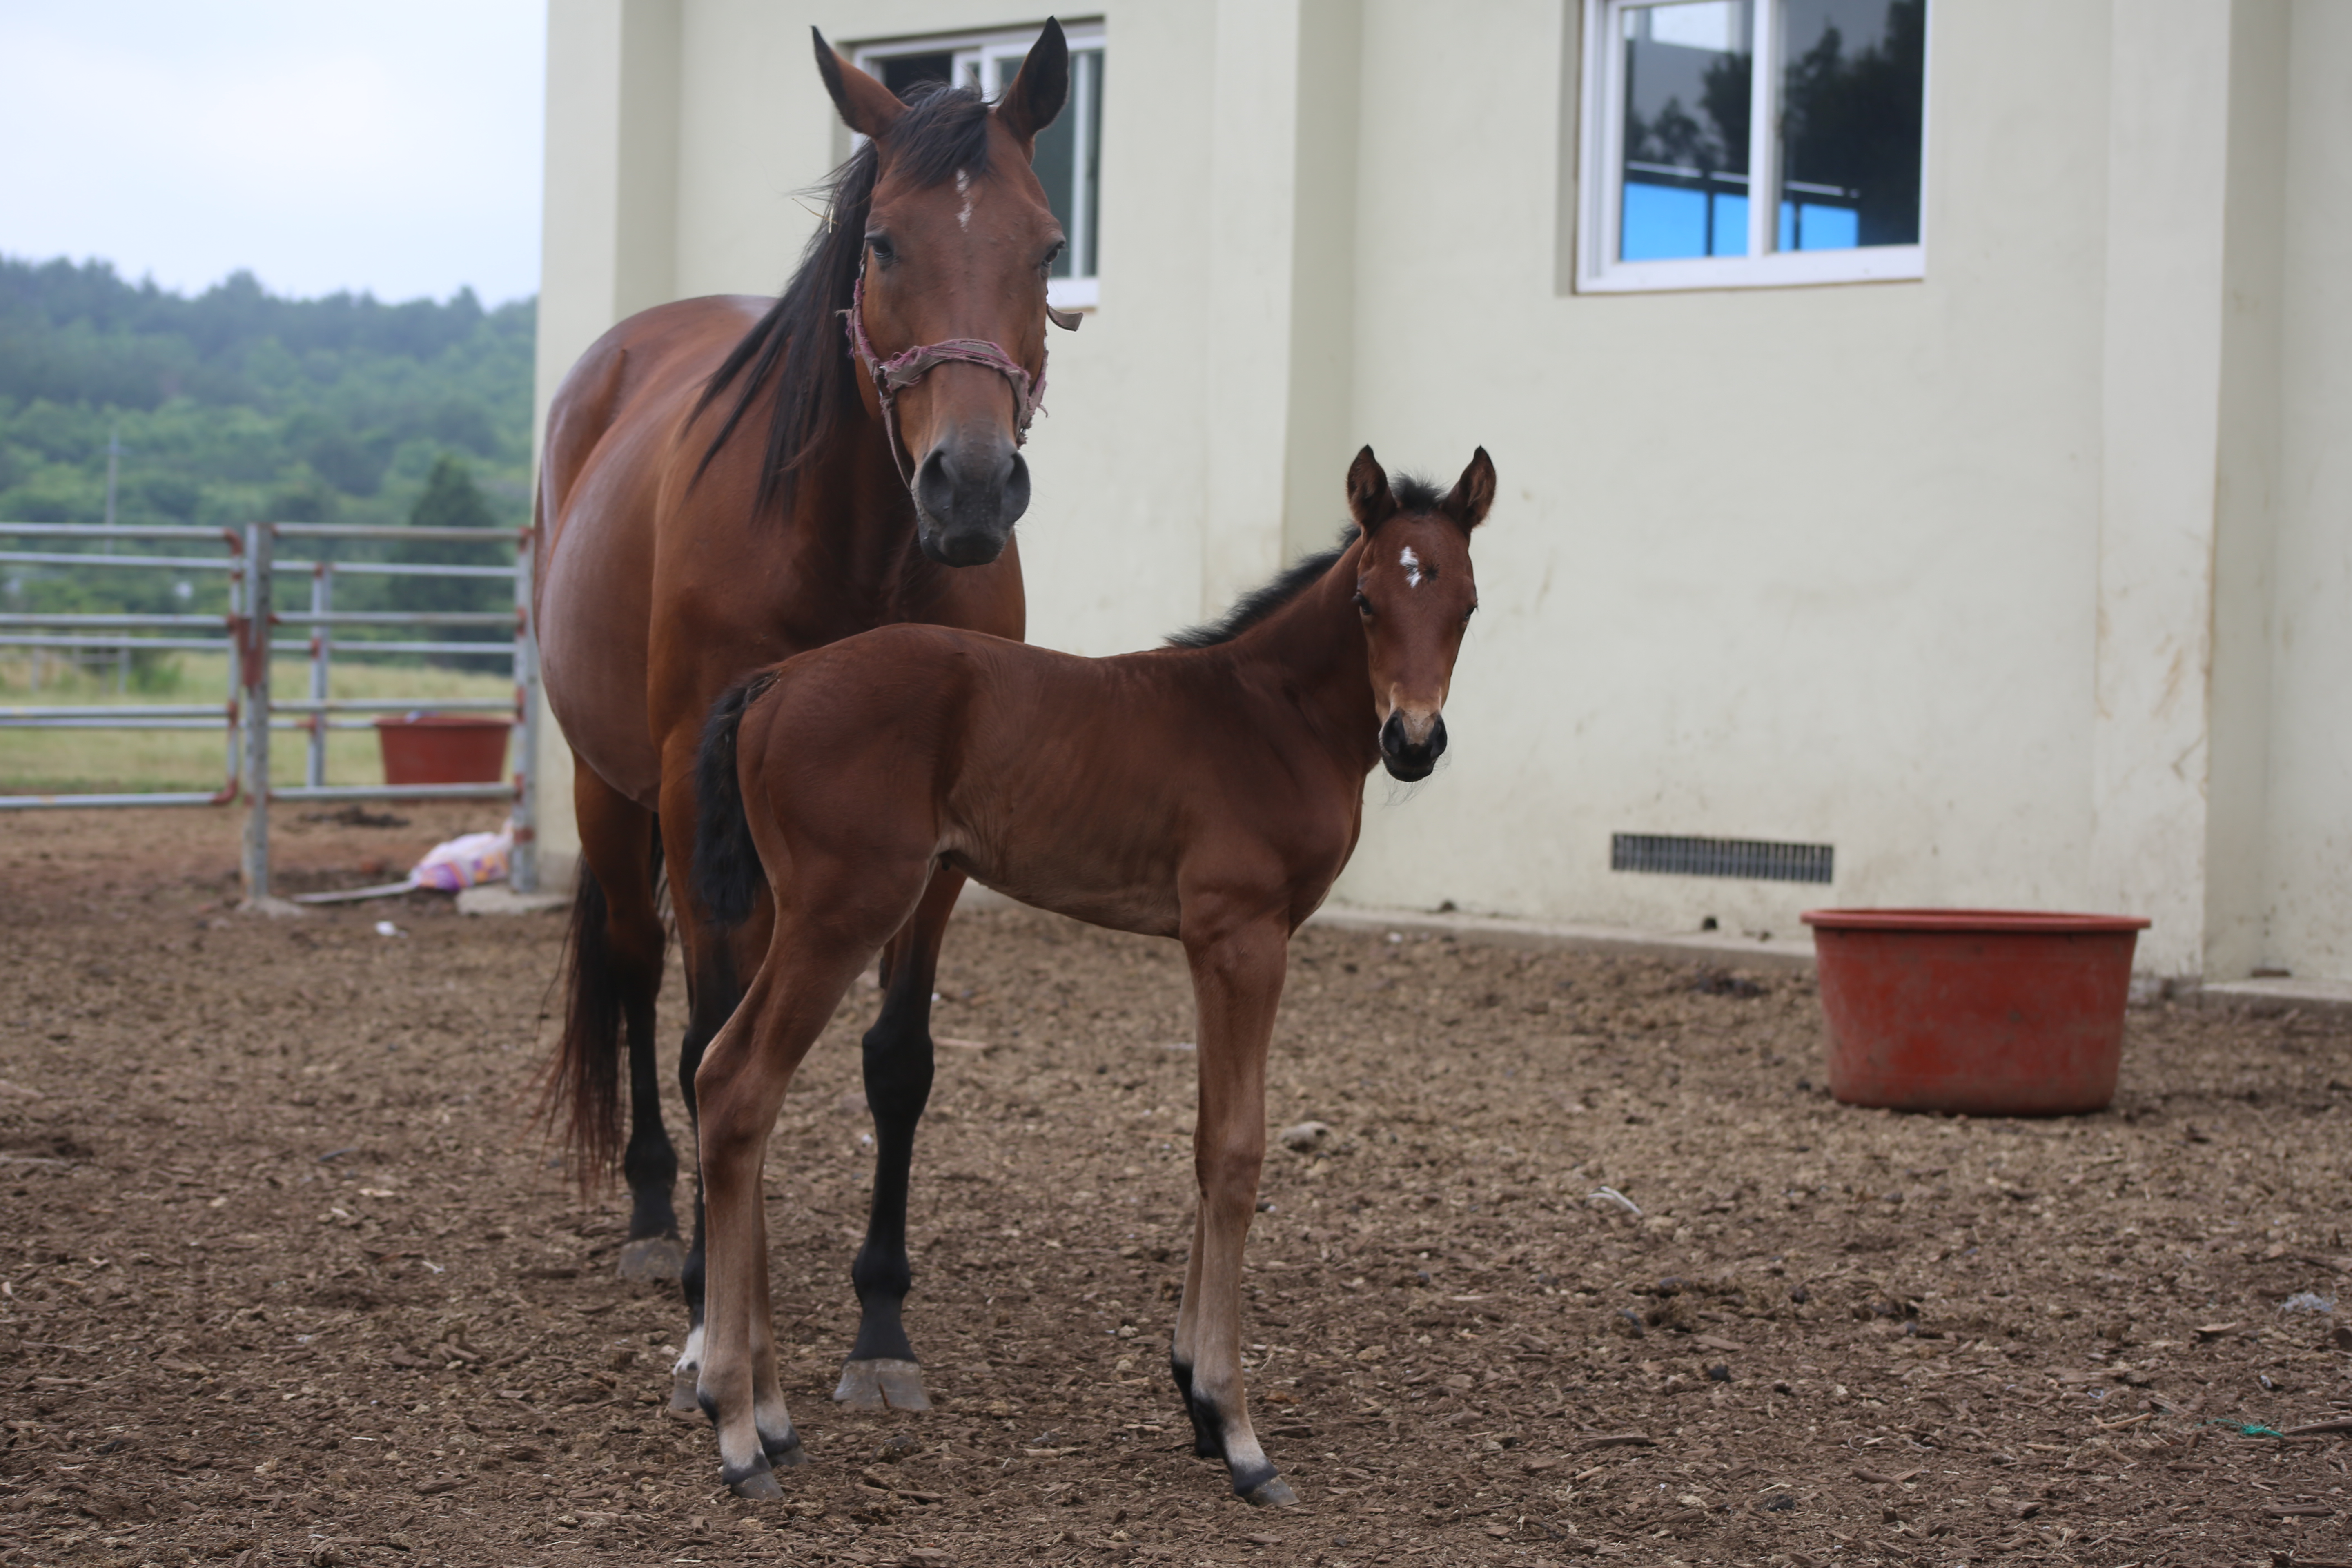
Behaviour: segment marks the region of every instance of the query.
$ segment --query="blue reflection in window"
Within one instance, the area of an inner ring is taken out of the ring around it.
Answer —
[[[1859,215],[1855,209],[1809,203],[1781,202],[1779,212],[1777,247],[1782,251],[1843,249],[1859,246]]]
[[[1620,257],[1626,261],[1746,255],[1748,197],[1702,188],[1629,180],[1624,185],[1620,239]]]

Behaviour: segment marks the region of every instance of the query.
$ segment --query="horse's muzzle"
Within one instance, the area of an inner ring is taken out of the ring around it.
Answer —
[[[1417,742],[1410,739],[1401,712],[1392,710],[1380,731],[1380,746],[1384,765],[1391,775],[1402,782],[1417,782],[1429,776],[1447,745],[1446,729],[1442,716],[1433,717],[1426,737]]]
[[[951,436],[934,446],[919,468],[911,491],[918,510],[918,542],[925,555],[939,564],[960,567],[992,563],[1003,553],[1013,527],[1030,502],[1030,482],[1027,464],[1007,435],[991,431],[971,440]]]

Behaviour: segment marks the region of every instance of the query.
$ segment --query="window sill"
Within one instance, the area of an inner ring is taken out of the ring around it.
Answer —
[[[1093,310],[1098,306],[1099,279],[1091,278],[1064,278],[1048,279],[1047,300],[1050,305],[1062,310]]]
[[[1883,246],[1838,250],[1778,252],[1760,257],[1710,258],[1616,263],[1581,272],[1577,284],[1578,293],[1615,293],[1801,286],[1921,279],[1925,275],[1924,247],[1917,246]]]

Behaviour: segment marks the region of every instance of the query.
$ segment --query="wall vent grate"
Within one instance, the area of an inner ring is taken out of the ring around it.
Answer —
[[[1833,847],[1826,845],[1618,833],[1612,836],[1611,869],[1621,871],[1828,884],[1832,879]]]

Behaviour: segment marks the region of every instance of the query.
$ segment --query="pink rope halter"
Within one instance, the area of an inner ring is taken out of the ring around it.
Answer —
[[[885,361],[877,354],[864,329],[862,318],[864,273],[862,268],[854,285],[852,306],[843,313],[852,353],[873,380],[879,400],[886,437],[894,463],[903,481],[911,488],[912,479],[901,452],[894,405],[895,396],[940,364],[957,361],[982,365],[1003,375],[1012,387],[1016,405],[1016,446],[1023,445],[1034,415],[1042,410],[1046,381],[1042,369],[1034,379],[1023,365],[995,342],[971,339],[954,339],[914,346]],[[1048,313],[1057,323],[1075,331],[1077,318],[1048,307]]]

